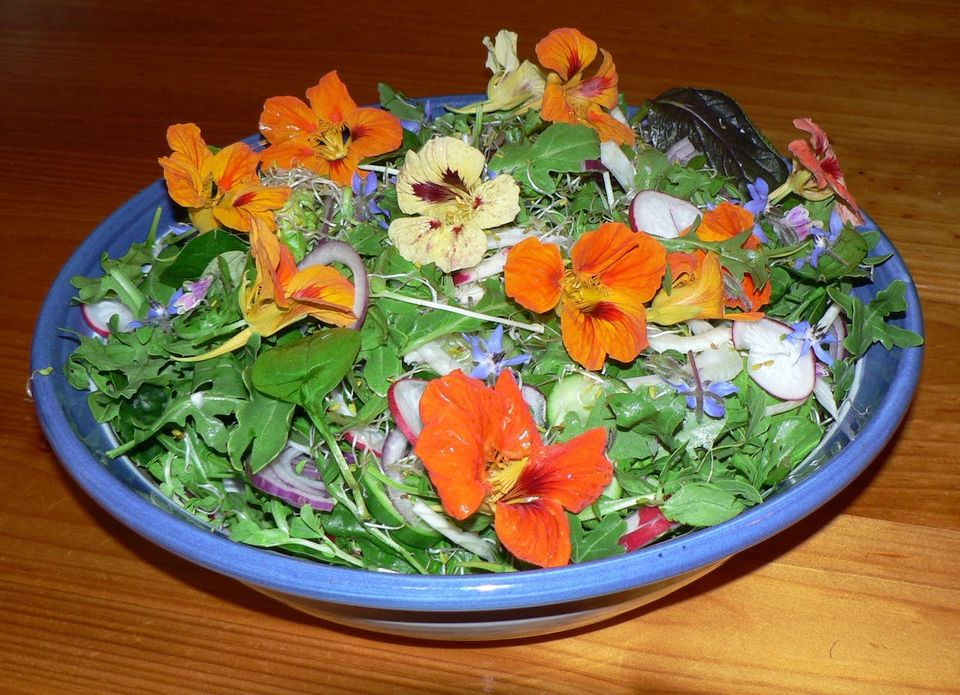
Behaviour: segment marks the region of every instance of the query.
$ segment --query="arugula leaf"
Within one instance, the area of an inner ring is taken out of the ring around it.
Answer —
[[[513,172],[516,178],[533,184],[538,190],[548,193],[555,193],[556,185],[549,173],[580,172],[584,170],[584,161],[600,158],[600,143],[596,131],[581,125],[557,123],[548,127],[533,144],[521,143],[504,146],[492,158],[489,165],[492,171],[503,172]]]
[[[291,403],[275,399],[253,388],[249,401],[244,402],[236,411],[237,425],[230,431],[227,450],[231,462],[238,471],[243,469],[243,457],[250,451],[247,462],[252,473],[256,473],[261,470],[282,452],[287,443],[295,405]]]
[[[875,295],[868,306],[851,294],[849,285],[832,286],[827,290],[830,297],[841,306],[850,320],[850,331],[842,345],[854,356],[860,356],[875,342],[879,342],[887,349],[894,347],[911,347],[920,345],[924,342],[921,335],[885,322],[888,316],[905,311],[907,307],[906,296],[906,285],[900,280],[896,280]]]
[[[575,563],[581,563],[596,559],[618,555],[626,552],[624,547],[617,542],[626,532],[626,523],[617,513],[611,513],[601,519],[599,523],[591,531],[584,531],[581,521],[573,514],[567,514],[571,528],[571,560]]]
[[[661,509],[665,517],[671,521],[692,526],[702,527],[715,525],[734,517],[744,510],[744,504],[728,491],[716,485],[705,482],[693,482],[683,486],[666,500]]]

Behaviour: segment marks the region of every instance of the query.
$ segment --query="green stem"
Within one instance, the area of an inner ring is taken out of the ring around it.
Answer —
[[[143,318],[141,311],[147,300],[144,294],[127,278],[116,268],[110,268],[109,275],[119,284],[118,293],[122,302],[128,306],[137,318]]]
[[[357,519],[361,522],[369,518],[370,516],[363,501],[358,483],[344,456],[334,435],[324,419],[323,414],[307,403],[305,409],[318,432],[325,442],[339,469],[346,485],[351,491],[355,507],[354,512]]]
[[[421,574],[429,574],[428,570],[413,556],[411,552],[399,544],[378,528],[368,525],[363,526],[370,534],[395,551],[414,569]]]
[[[519,328],[535,333],[542,334],[546,331],[542,325],[525,323],[472,311],[458,307],[437,302],[410,297],[387,290],[371,293],[371,298],[378,298],[391,299],[415,305],[448,312],[482,320]]]

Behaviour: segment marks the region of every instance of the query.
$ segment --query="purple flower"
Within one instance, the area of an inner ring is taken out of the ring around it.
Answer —
[[[387,213],[378,204],[378,180],[376,174],[371,171],[362,176],[359,171],[354,173],[351,186],[355,200],[355,216],[360,221],[366,221],[377,220],[381,227],[387,229],[388,225],[383,218]]]
[[[495,379],[504,368],[523,364],[532,358],[530,354],[520,354],[506,359],[503,347],[503,336],[504,330],[503,325],[497,325],[487,341],[475,336],[464,334],[464,338],[471,346],[471,358],[477,365],[471,372],[472,378],[485,379],[492,375]]]
[[[747,188],[751,199],[743,205],[744,209],[751,213],[756,220],[765,213],[768,206],[769,187],[765,180],[759,177],[752,183],[748,184]],[[769,245],[769,240],[759,223],[760,222],[756,222],[752,231],[752,235],[762,244]]]
[[[187,313],[197,307],[203,300],[213,281],[213,276],[207,274],[196,281],[185,281],[183,288],[176,290],[171,296],[166,306],[154,300],[150,300],[150,304],[147,315],[143,321],[133,321],[128,324],[128,328],[138,328],[147,325],[157,325],[162,327],[165,331],[169,329],[169,318],[175,316]]]
[[[679,394],[686,395],[686,406],[690,409],[697,409],[702,402],[702,411],[710,417],[719,418],[725,416],[725,407],[723,399],[727,396],[738,392],[738,388],[728,381],[717,381],[715,382],[706,382],[706,386],[698,390],[684,382],[675,383],[668,382]]]
[[[832,364],[833,359],[824,345],[837,342],[837,337],[833,335],[825,335],[825,329],[821,329],[804,320],[791,325],[792,332],[786,336],[787,340],[800,344],[800,356],[806,355],[812,349],[819,360],[828,366]]]
[[[747,185],[747,189],[751,199],[742,206],[749,212],[756,218],[765,212],[768,205],[769,187],[765,180],[758,177],[754,182]]]
[[[813,250],[808,256],[797,260],[793,266],[798,270],[808,263],[812,268],[817,268],[820,257],[838,240],[843,228],[843,223],[836,209],[831,214],[829,222],[829,230],[825,231],[821,226],[812,223],[809,228],[809,238],[813,238]]]

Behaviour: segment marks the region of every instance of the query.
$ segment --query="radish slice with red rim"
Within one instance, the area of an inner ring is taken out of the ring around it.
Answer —
[[[748,373],[760,387],[775,397],[785,401],[804,400],[809,397],[815,386],[815,355],[811,349],[801,354],[802,344],[786,338],[792,331],[788,325],[772,319],[764,318],[757,321],[736,321],[733,327],[733,341],[736,348],[748,350]]]
[[[331,511],[335,503],[320,478],[319,471],[313,461],[309,459],[304,463],[301,473],[296,472],[301,459],[307,458],[301,451],[289,446],[272,462],[256,473],[248,472],[251,484],[262,492],[280,499],[299,509],[307,504],[317,511]]]
[[[110,334],[109,323],[112,316],[118,315],[118,325],[121,331],[135,319],[132,310],[119,300],[104,299],[97,302],[82,305],[81,312],[85,323],[98,335],[105,337]]]
[[[382,453],[386,436],[382,431],[374,427],[365,426],[346,429],[343,433],[344,439],[352,446],[361,451],[367,451],[379,457]]]
[[[349,269],[353,276],[352,280],[355,290],[354,304],[352,308],[357,320],[349,327],[357,329],[362,325],[369,305],[369,285],[367,272],[362,259],[350,245],[341,241],[327,240],[319,243],[301,262],[298,267],[302,269],[315,265],[329,265],[333,263],[341,263]]]
[[[617,542],[629,552],[648,545],[668,532],[679,526],[666,518],[662,513],[659,507],[642,507],[626,519],[627,531]]]

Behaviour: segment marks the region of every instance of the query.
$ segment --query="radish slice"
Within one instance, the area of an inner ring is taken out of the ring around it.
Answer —
[[[367,273],[362,259],[350,245],[341,241],[327,240],[318,244],[298,265],[299,270],[315,265],[329,265],[335,262],[345,265],[352,272],[355,291],[353,310],[356,320],[350,327],[358,330],[363,323],[369,304],[369,286]]]
[[[641,191],[636,195],[631,203],[629,216],[632,229],[662,238],[677,238],[683,230],[691,226],[702,213],[697,207],[685,200],[654,190],[650,189]]]
[[[650,348],[659,353],[669,350],[673,350],[683,353],[690,351],[698,352],[730,343],[732,339],[731,327],[727,325],[722,325],[694,335],[684,336],[647,325],[647,337]]]
[[[399,380],[390,386],[387,393],[388,405],[398,428],[411,444],[415,444],[423,426],[419,410],[420,401],[428,382],[424,380],[411,378]]]
[[[644,547],[679,525],[671,522],[663,515],[659,507],[643,507],[626,519],[627,531],[617,542],[629,552]]]
[[[475,282],[502,273],[506,262],[507,254],[507,250],[501,249],[492,255],[486,258],[473,267],[456,271],[451,275],[455,286],[459,286],[471,282]]]
[[[361,451],[367,451],[379,457],[381,456],[386,436],[382,431],[376,428],[368,426],[347,429],[343,433],[344,439],[352,446]]]
[[[521,386],[521,394],[524,400],[530,408],[536,426],[540,429],[544,429],[546,425],[547,402],[545,396],[537,389],[528,385]]]
[[[748,350],[748,373],[760,387],[775,397],[785,401],[804,400],[809,397],[815,386],[815,356],[812,350],[801,355],[801,344],[787,339],[792,330],[789,326],[773,319],[765,318],[755,322],[739,321],[733,324],[733,341],[736,348]]]
[[[380,463],[380,469],[389,478],[398,483],[403,483],[403,468],[399,462],[406,455],[409,444],[407,437],[400,429],[394,429],[387,435],[383,449],[383,456]],[[388,485],[384,487],[390,500],[396,510],[408,524],[415,525],[420,521],[420,517],[413,512],[413,504],[409,498],[401,492]],[[412,459],[409,468],[421,474],[424,469],[419,459]]]
[[[298,508],[308,504],[317,511],[331,511],[335,503],[320,478],[319,472],[313,460],[308,460],[299,475],[296,470],[297,464],[301,458],[305,458],[301,451],[289,446],[272,462],[258,472],[248,474],[252,485],[265,493],[278,498]]]
[[[81,312],[85,322],[98,336],[105,337],[110,334],[109,325],[110,318],[116,314],[119,318],[118,324],[121,331],[135,318],[132,311],[120,301],[108,299],[104,299],[97,302],[82,305]]]

